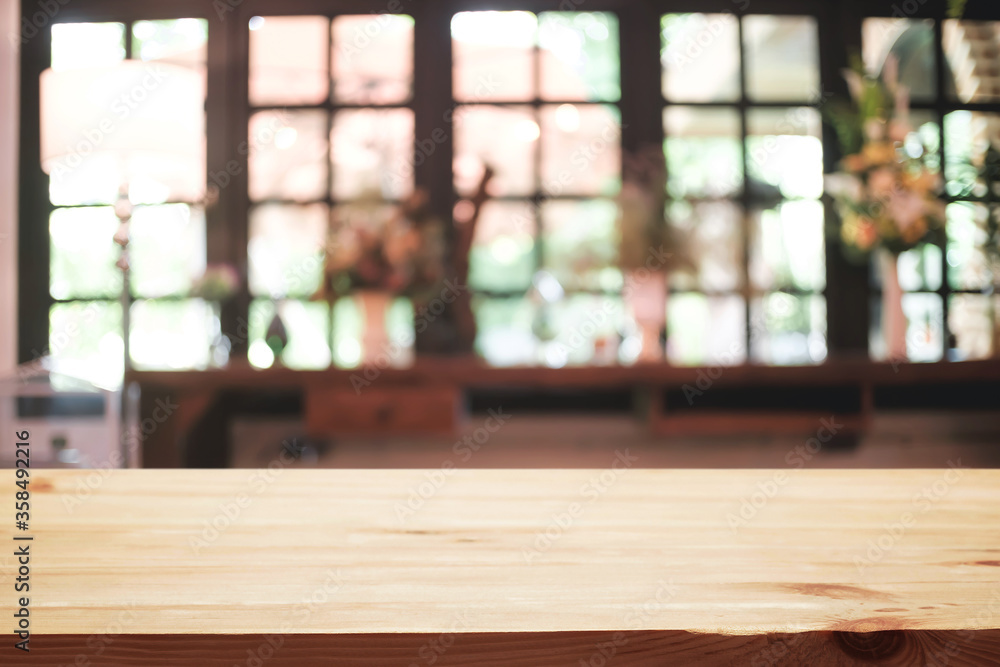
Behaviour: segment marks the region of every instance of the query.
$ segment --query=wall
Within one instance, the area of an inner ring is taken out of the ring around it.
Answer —
[[[18,139],[17,125],[18,107],[18,69],[19,31],[18,27],[19,7],[17,0],[0,0],[0,376],[8,374],[16,364],[17,272],[17,161]]]

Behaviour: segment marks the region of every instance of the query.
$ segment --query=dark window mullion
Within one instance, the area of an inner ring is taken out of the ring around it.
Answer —
[[[943,19],[934,20],[935,66],[935,109],[939,127],[939,160],[942,182],[947,183],[945,171],[946,155],[945,121],[946,109],[944,85],[945,77],[945,68],[950,66],[944,53],[943,44]],[[942,235],[939,246],[941,250],[941,284],[938,290],[941,299],[942,313],[941,331],[942,339],[942,361],[950,361],[948,351],[950,347],[951,331],[948,323],[950,306],[949,304],[950,288],[948,277],[947,246],[947,214],[942,224]]]
[[[747,152],[747,118],[748,98],[746,90],[746,48],[744,38],[744,16],[740,15],[737,19],[738,37],[740,96],[739,106],[740,122],[740,148],[743,176],[739,200],[742,211],[740,217],[741,225],[743,297],[744,301],[746,363],[752,363],[753,328],[752,323],[752,288],[749,268],[751,224],[750,215],[750,190],[748,186],[748,172],[749,162]]]
[[[126,21],[124,24],[124,39],[125,59],[133,59],[133,21]]]
[[[325,66],[327,70],[328,92],[326,119],[326,161],[327,175],[325,184],[327,205],[327,228],[323,238],[324,248],[324,265],[325,263],[325,248],[327,244],[329,234],[332,229],[338,204],[334,199],[333,178],[334,174],[333,163],[333,144],[332,134],[334,119],[339,107],[334,104],[336,83],[334,81],[332,60],[335,47],[333,43],[333,25],[334,17],[330,16],[328,22],[325,61]],[[329,302],[328,307],[327,319],[328,331],[327,341],[331,354],[329,366],[335,366],[336,350],[334,311],[335,302]],[[325,277],[321,276],[321,284],[325,281]],[[325,265],[320,272],[325,274]]]
[[[328,101],[314,104],[266,104],[252,105],[248,107],[251,113],[266,111],[285,111],[289,112],[302,111],[329,111],[346,110],[389,109],[412,109],[412,102],[406,102],[377,104],[366,104]]]
[[[18,264],[17,345],[17,363],[26,363],[48,351],[50,338],[49,325],[52,300],[50,290],[51,241],[48,221],[54,208],[48,197],[49,178],[40,167],[40,93],[39,78],[42,72],[51,65],[51,24],[21,46],[20,58],[19,107],[19,129],[20,133],[18,179],[18,257],[32,259]],[[21,5],[21,23],[30,24],[38,6],[24,1]]]
[[[536,33],[532,50],[532,88],[533,100],[531,101],[532,117],[539,129],[539,135],[534,144],[532,157],[534,172],[534,193],[532,199],[533,208],[535,212],[534,221],[534,256],[536,272],[547,267],[547,262],[544,237],[543,203],[551,198],[543,191],[542,178],[542,127],[541,110],[542,106],[541,69],[540,24]],[[540,12],[537,16],[539,25],[541,17]]]
[[[241,277],[239,292],[235,298],[223,303],[221,311],[222,332],[231,338],[231,359],[244,363],[249,345],[250,300],[248,267],[249,214],[250,206],[248,187],[249,151],[239,148],[252,146],[249,130],[249,14],[242,7],[215,20],[214,15],[209,18],[208,72],[209,76],[208,101],[212,112],[207,119],[209,150],[215,146],[215,161],[224,169],[230,160],[237,161],[238,171],[227,188],[223,188],[214,212],[215,232],[209,232],[210,260],[226,262],[234,266]]]

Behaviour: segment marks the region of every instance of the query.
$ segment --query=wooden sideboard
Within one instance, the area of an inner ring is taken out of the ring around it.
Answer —
[[[131,371],[126,380],[140,389],[139,426],[144,467],[226,467],[228,423],[236,415],[258,415],[276,411],[301,416],[311,437],[333,437],[343,434],[448,434],[456,431],[469,404],[497,405],[504,400],[522,400],[543,411],[548,402],[576,406],[582,411],[610,404],[622,405],[658,435],[723,434],[758,432],[811,434],[820,420],[835,415],[843,425],[840,436],[863,432],[876,410],[980,408],[994,411],[1000,404],[1000,360],[925,364],[873,363],[865,359],[832,361],[816,366],[782,367],[754,366],[686,368],[658,364],[623,366],[551,368],[530,367],[496,368],[468,358],[421,359],[409,369],[301,371],[283,368],[259,370],[244,365],[204,371]],[[171,410],[164,420],[164,406]]]
[[[628,450],[619,450],[603,469],[549,470],[302,470],[116,470],[93,479],[93,471],[34,470],[31,483],[32,531],[16,532],[9,520],[0,529],[5,544],[30,544],[30,655],[14,650],[12,637],[0,650],[4,665],[232,665],[445,666],[710,665],[827,666],[866,665],[995,665],[1000,655],[1000,471],[947,467],[916,470],[656,470],[633,468]],[[0,502],[12,508],[15,485],[0,489]],[[9,623],[14,593],[2,600]],[[8,555],[3,574],[14,572]]]

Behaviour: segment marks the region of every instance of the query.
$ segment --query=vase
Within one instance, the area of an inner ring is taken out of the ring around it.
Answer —
[[[904,361],[908,358],[906,341],[907,335],[907,322],[902,304],[903,293],[898,280],[897,257],[886,250],[880,250],[879,257],[882,285],[881,325],[887,360],[895,361]]]
[[[361,339],[361,365],[385,367],[392,364],[390,344],[386,322],[388,310],[393,300],[393,294],[383,290],[357,290],[356,295],[357,303],[361,310],[363,329]]]
[[[640,341],[640,347],[636,362],[656,362],[663,361],[665,357],[665,347],[660,338],[666,324],[666,310],[668,294],[668,275],[664,272],[639,269],[628,273],[626,278],[625,299],[637,328]]]
[[[272,352],[275,365],[281,365],[282,354],[289,342],[289,338],[287,329],[280,315],[279,307],[276,305],[274,314],[266,329],[265,338],[265,342]]]

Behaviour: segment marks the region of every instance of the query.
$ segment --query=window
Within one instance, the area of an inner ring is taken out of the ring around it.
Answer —
[[[911,89],[915,132],[939,162],[949,200],[946,242],[909,252],[899,261],[912,360],[971,359],[996,353],[999,303],[990,288],[1000,191],[989,187],[984,167],[997,161],[1000,91],[989,56],[995,49],[998,23],[945,19],[922,7],[909,19],[864,17],[845,7],[788,0],[770,5],[778,14],[742,13],[726,2],[702,13],[680,13],[671,2],[604,4],[601,11],[562,11],[568,4],[503,5],[504,12],[462,0],[449,11],[421,3],[404,4],[406,14],[365,14],[368,5],[348,0],[332,15],[322,0],[302,0],[294,10],[270,0],[188,18],[159,3],[154,16],[129,3],[82,3],[52,30],[51,51],[43,39],[24,44],[23,79],[30,80],[47,67],[68,72],[131,59],[175,64],[195,74],[206,111],[205,151],[185,183],[129,182],[134,211],[131,229],[131,358],[137,368],[201,368],[225,362],[225,336],[233,341],[235,358],[299,368],[357,365],[362,318],[353,300],[314,301],[330,231],[360,215],[377,218],[421,184],[431,191],[435,215],[463,225],[474,210],[470,201],[488,165],[495,172],[473,241],[469,278],[478,330],[476,350],[493,364],[591,364],[628,332],[617,253],[616,206],[626,153],[661,143],[668,171],[666,218],[689,238],[696,271],[672,277],[667,312],[667,356],[672,364],[811,364],[867,345],[879,357],[877,275],[872,282],[871,312],[858,315],[852,294],[864,292],[866,269],[838,265],[825,242],[821,179],[837,153],[821,132],[821,112],[848,59],[844,42],[861,44],[863,60],[877,72],[892,53]],[[26,360],[47,346],[66,371],[112,386],[120,382],[123,351],[114,205],[119,183],[112,166],[93,159],[55,179],[26,173],[20,226],[24,247],[50,259],[47,270],[21,282],[20,356]],[[209,264],[232,263],[242,272],[237,296],[219,303],[189,297],[193,282]],[[276,313],[292,335],[279,360],[262,341]],[[390,336],[413,329],[412,307],[400,298],[391,311]],[[40,162],[29,137],[21,146],[28,164]],[[866,342],[864,328],[843,325],[859,318],[875,324]],[[25,98],[21,115],[36,116],[38,100]],[[419,149],[436,127],[434,156]],[[596,323],[592,313],[611,303],[609,316]]]
[[[474,194],[487,166],[496,172],[487,189],[492,198],[483,206],[471,249],[469,281],[478,325],[477,350],[494,364],[539,363],[555,366],[591,361],[596,340],[616,333],[616,319],[620,319],[622,276],[614,266],[616,242],[614,198],[620,189],[621,135],[618,23],[615,14],[596,12],[458,12],[451,20],[455,138],[454,187],[461,198]],[[581,333],[588,314],[609,298],[616,314]],[[472,205],[462,200],[454,211],[460,224],[466,222]]]
[[[353,300],[338,300],[332,314],[326,303],[309,300],[319,286],[328,232],[353,216],[382,217],[413,190],[414,115],[412,110],[413,46],[413,18],[405,15],[343,15],[339,16],[254,16],[247,22],[250,35],[249,101],[251,108],[249,127],[249,288],[254,299],[250,307],[250,362],[263,368],[274,363],[273,354],[264,341],[266,329],[276,313],[293,333],[280,361],[293,368],[325,368],[332,363],[354,366],[360,358],[360,317]],[[407,303],[400,299],[390,313],[394,333],[407,327]]]
[[[995,51],[1000,30],[1000,23],[944,19],[941,25],[940,38],[944,62],[938,62],[936,21],[929,19],[867,18],[863,26],[863,58],[869,70],[880,74],[890,56],[897,61],[900,81],[911,89],[911,124],[915,131],[908,144],[916,151],[921,143],[930,151],[932,164],[942,165],[946,201],[946,239],[943,245],[925,244],[899,256],[898,277],[903,291],[903,308],[908,321],[907,356],[914,361],[960,360],[987,357],[994,353],[1000,323],[996,315],[999,304],[992,288],[997,262],[1000,188],[997,184],[997,152],[1000,146],[1000,82],[995,75]],[[873,327],[872,350],[876,356],[884,355],[877,326]],[[872,308],[877,311],[880,304],[875,298]]]
[[[693,276],[676,276],[668,312],[668,358],[676,364],[734,364],[749,361],[773,364],[816,363],[826,357],[826,324],[824,252],[823,163],[819,113],[815,107],[820,98],[817,25],[813,17],[715,14],[666,14],[661,19],[663,118],[670,202],[667,219],[687,236],[698,269]]]
[[[122,273],[116,266],[119,251],[113,240],[119,224],[114,207],[122,182],[129,184],[128,197],[134,205],[130,231],[131,294],[137,300],[131,306],[131,358],[136,368],[203,368],[209,364],[209,342],[220,325],[215,304],[185,297],[206,265],[204,197],[204,154],[189,156],[196,168],[170,183],[154,179],[128,179],[128,168],[94,149],[116,132],[128,133],[130,110],[139,105],[168,105],[167,96],[176,92],[171,85],[197,86],[197,91],[185,91],[205,99],[207,21],[182,17],[176,20],[59,24],[52,26],[51,69],[85,78],[96,69],[130,58],[148,63],[153,73],[157,63],[168,63],[190,70],[195,77],[172,82],[149,78],[140,86],[115,92],[115,101],[94,124],[88,140],[67,148],[52,167],[48,196],[54,208],[49,219],[50,267],[49,349],[62,371],[113,388],[121,383],[124,358],[121,303]],[[69,115],[80,112],[76,106],[54,104],[46,112]]]

